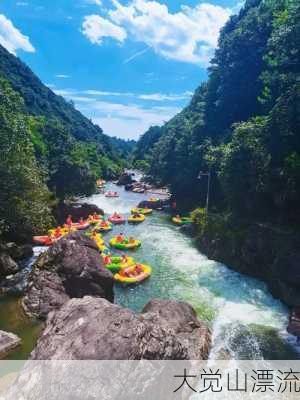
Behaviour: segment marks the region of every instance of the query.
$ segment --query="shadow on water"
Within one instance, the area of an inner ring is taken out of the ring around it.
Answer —
[[[42,328],[42,324],[35,321],[27,317],[24,312],[20,304],[20,297],[12,296],[7,296],[7,297],[0,299],[0,330],[6,330],[16,334],[22,339],[22,345],[14,351],[8,355],[7,359],[26,359],[32,350],[35,345],[37,339]]]

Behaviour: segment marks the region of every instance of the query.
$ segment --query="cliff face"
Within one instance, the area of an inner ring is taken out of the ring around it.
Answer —
[[[231,231],[227,234],[217,228],[204,232],[199,240],[199,246],[202,252],[214,259],[224,263],[239,272],[264,280],[267,284],[274,297],[278,298],[291,307],[300,306],[300,235],[285,232],[265,225],[253,224],[239,231]]]

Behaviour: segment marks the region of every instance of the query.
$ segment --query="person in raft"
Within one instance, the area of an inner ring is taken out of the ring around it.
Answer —
[[[125,263],[123,264],[127,263],[127,259],[128,260],[126,255],[124,253],[122,256],[122,263]]]
[[[107,221],[103,220],[100,224],[101,227],[107,227],[108,225]]]
[[[110,255],[106,255],[104,258],[104,260],[103,260],[105,265],[111,264],[112,262],[111,257],[110,259]]]
[[[93,215],[94,216],[92,216],[94,220],[99,220],[100,219],[100,215],[99,217],[95,211]]]
[[[117,243],[122,243],[124,241],[124,237],[123,233],[119,233],[121,234],[117,235],[116,240]]]
[[[66,220],[66,225],[70,228],[71,228],[73,223],[72,218],[71,214],[70,216],[69,214]]]
[[[134,268],[129,267],[129,269],[126,268],[120,273],[126,277],[135,277],[142,273],[143,272],[143,268],[142,268],[141,264],[136,264]]]
[[[129,237],[129,243],[131,244],[135,242],[135,239],[133,237]]]
[[[118,218],[119,220],[120,216],[117,212],[114,212],[113,216],[111,217],[116,218]]]
[[[61,227],[59,226],[55,229],[54,236],[56,239],[57,239],[61,237],[62,235]]]
[[[81,217],[79,221],[80,226],[81,225],[84,225],[85,223],[84,219]]]

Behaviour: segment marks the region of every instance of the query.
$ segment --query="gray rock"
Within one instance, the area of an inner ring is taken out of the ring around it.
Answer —
[[[128,185],[132,183],[133,181],[133,179],[131,175],[127,173],[123,173],[119,178],[117,182],[117,185]]]
[[[75,359],[86,360],[137,360],[141,359],[160,360],[169,360],[206,359],[210,348],[211,338],[210,332],[204,323],[197,319],[196,314],[192,307],[185,303],[163,300],[152,300],[147,304],[142,313],[136,313],[130,310],[111,303],[104,299],[87,296],[81,299],[73,299],[64,304],[59,311],[49,314],[44,331],[39,339],[36,347],[31,355],[31,359],[40,360],[62,359],[67,360]]]
[[[46,318],[49,312],[60,308],[65,302],[71,298],[80,298],[86,295],[90,295],[99,297],[103,297],[110,301],[113,301],[113,275],[104,266],[97,247],[94,242],[83,234],[76,233],[58,241],[37,259],[28,278],[28,283],[22,303],[26,313],[33,315],[39,318]]]
[[[2,278],[9,275],[17,273],[19,271],[19,267],[17,263],[13,260],[9,254],[5,252],[1,253],[0,254],[0,278]]]
[[[6,357],[9,353],[21,344],[21,339],[16,335],[12,333],[0,330],[0,359],[2,359]]]
[[[291,313],[290,316],[288,327],[287,329],[289,333],[298,337],[299,339],[300,337],[300,306],[293,308]]]
[[[7,252],[13,259],[18,261],[21,260],[29,258],[33,255],[33,250],[32,245],[29,244],[19,245],[13,242],[11,242],[6,244],[6,250]]]

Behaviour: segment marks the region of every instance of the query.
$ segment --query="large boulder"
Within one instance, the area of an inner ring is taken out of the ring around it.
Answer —
[[[17,262],[25,260],[29,258],[33,255],[33,250],[32,245],[28,244],[19,245],[13,242],[5,243],[0,241],[0,277],[8,275],[13,274],[19,271],[21,267],[18,266]]]
[[[288,327],[287,329],[290,334],[294,335],[299,338],[300,338],[300,306],[293,308],[290,315]]]
[[[5,252],[1,252],[3,253],[0,253],[0,278],[3,278],[9,275],[11,275],[16,273],[19,271],[19,267],[17,263],[13,260],[9,254]]]
[[[59,309],[63,304],[71,298],[78,298],[88,295],[103,297],[110,301],[113,301],[113,276],[104,266],[96,245],[93,240],[80,233],[76,233],[64,239],[59,240],[37,259],[29,276],[28,283],[22,303],[26,313],[33,315],[39,318],[46,318],[50,311]]]
[[[60,225],[64,224],[68,216],[68,215],[72,215],[73,221],[77,221],[82,218],[85,219],[90,215],[95,213],[97,214],[104,215],[104,211],[95,205],[87,203],[60,203],[54,211],[54,215],[57,221]]]
[[[117,182],[117,185],[128,185],[133,183],[134,181],[131,174],[125,173],[123,173],[119,178]]]
[[[0,330],[0,359],[1,359],[5,358],[8,354],[9,353],[21,344],[21,339],[16,335],[12,333]]]
[[[192,307],[185,303],[163,300],[154,300],[149,302],[141,314],[111,303],[104,299],[87,296],[81,299],[73,299],[64,304],[60,310],[49,315],[43,332],[39,339],[36,347],[31,355],[31,359],[45,360],[58,359],[68,360],[72,359],[109,360],[136,360],[140,359],[161,360],[167,360],[206,359],[210,348],[211,335],[205,324],[196,318],[196,314]]]
[[[154,201],[149,201],[145,200],[140,202],[138,205],[139,208],[146,208],[157,209],[161,209],[169,206],[169,200],[165,200],[161,199],[160,200]]]
[[[33,254],[33,248],[31,244],[29,244],[17,245],[15,242],[5,243],[5,250],[14,260],[19,261],[30,258]]]

